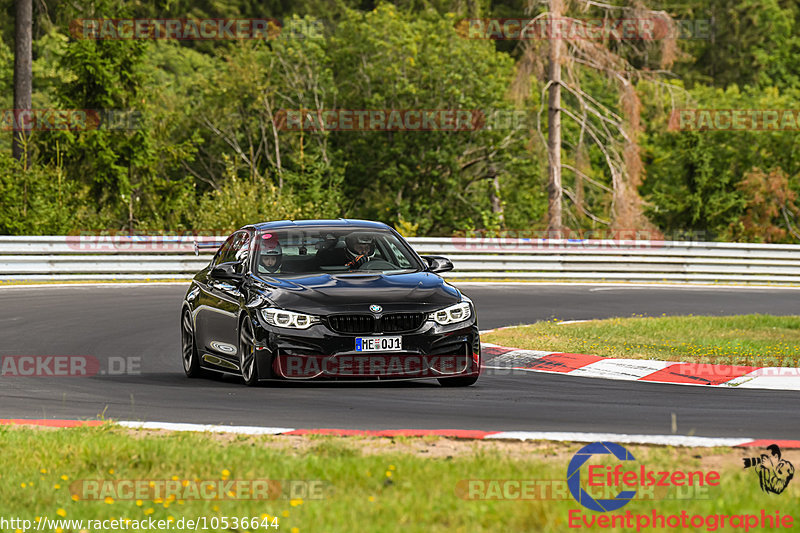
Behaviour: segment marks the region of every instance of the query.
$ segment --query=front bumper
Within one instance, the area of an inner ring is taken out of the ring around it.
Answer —
[[[337,333],[320,324],[301,330],[274,327],[261,323],[257,334],[257,353],[259,368],[271,368],[272,376],[292,380],[329,379],[347,380],[354,379],[405,379],[478,376],[480,372],[480,339],[477,324],[474,318],[462,324],[441,326],[430,320],[426,321],[419,329],[409,333],[396,333],[380,335],[358,335]],[[397,336],[402,337],[402,352],[359,352],[355,350],[356,337]]]

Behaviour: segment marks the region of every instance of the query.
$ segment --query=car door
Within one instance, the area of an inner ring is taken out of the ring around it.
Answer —
[[[210,317],[216,313],[215,309],[218,304],[218,299],[212,290],[212,285],[216,283],[210,276],[211,270],[221,262],[222,257],[226,255],[235,238],[235,233],[227,238],[217,251],[209,266],[194,279],[200,290],[195,300],[194,306],[195,338],[201,357],[210,350],[210,344],[213,339],[209,329]]]
[[[198,329],[202,328],[204,332],[202,344],[205,353],[212,357],[206,357],[206,361],[228,369],[238,368],[238,323],[241,295],[241,289],[234,281],[215,279],[209,275],[203,288],[203,307],[198,313]],[[228,262],[241,262],[242,272],[246,272],[252,238],[248,230],[243,230],[234,233],[223,246],[211,267]]]

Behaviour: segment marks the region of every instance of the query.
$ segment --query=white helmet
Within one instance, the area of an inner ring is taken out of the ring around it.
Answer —
[[[282,259],[282,249],[277,237],[268,233],[261,236],[263,240],[260,247],[259,262],[262,267],[272,273],[276,272],[280,267]],[[267,258],[273,258],[276,260],[272,263],[271,259],[268,261],[272,264],[267,264]]]

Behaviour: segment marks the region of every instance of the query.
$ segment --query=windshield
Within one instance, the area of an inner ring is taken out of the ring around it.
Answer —
[[[289,230],[267,230],[257,234],[255,254],[255,270],[259,275],[274,276],[299,275],[311,275],[325,273],[367,272],[399,272],[422,269],[423,267],[405,242],[391,232],[369,229],[314,228],[304,229],[293,228]]]

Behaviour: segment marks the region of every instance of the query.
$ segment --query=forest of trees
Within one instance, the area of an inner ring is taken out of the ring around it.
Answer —
[[[759,242],[800,242],[800,125],[777,131],[689,131],[673,128],[675,109],[800,110],[800,4],[795,0],[541,0],[397,0],[393,2],[361,0],[80,0],[33,1],[33,110],[100,110],[115,113],[121,128],[31,131],[21,162],[12,157],[15,33],[15,0],[0,0],[0,96],[4,130],[0,137],[0,234],[63,234],[84,230],[139,232],[223,231],[261,220],[344,217],[382,220],[407,235],[451,235],[474,231],[537,232],[552,228],[553,198],[557,198],[562,228],[612,234],[618,230],[641,230],[670,239],[691,238]],[[547,93],[552,90],[552,43],[545,39],[470,39],[469,19],[531,19],[551,11],[556,3],[561,16],[582,19],[661,17],[669,34],[657,39],[564,40],[559,52],[560,98],[559,191],[553,196]],[[69,30],[76,20],[101,18],[278,19],[282,27],[268,39],[224,40],[103,40],[78,38]],[[290,131],[279,127],[282,112],[298,110],[481,110],[488,119],[484,128],[461,131]]]

